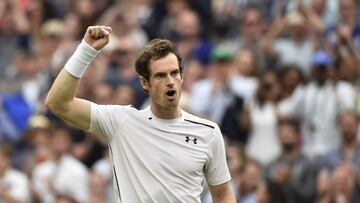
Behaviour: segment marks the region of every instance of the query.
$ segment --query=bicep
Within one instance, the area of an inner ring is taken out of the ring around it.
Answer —
[[[78,98],[74,98],[71,102],[69,102],[68,107],[69,109],[61,115],[57,115],[72,125],[83,130],[88,130],[90,126],[91,116],[91,104],[89,101],[82,99]]]
[[[84,130],[88,129],[90,125],[90,102],[82,99],[76,98],[75,96],[77,88],[79,85],[80,79],[73,76],[63,69],[59,74],[55,80],[48,94],[45,102],[49,110],[64,120],[77,127]]]

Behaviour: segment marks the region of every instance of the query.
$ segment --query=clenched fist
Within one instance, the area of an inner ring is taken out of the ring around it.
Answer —
[[[109,36],[112,31],[112,28],[108,26],[89,26],[87,29],[87,30],[84,37],[85,42],[97,50],[100,50],[108,44],[109,40]]]

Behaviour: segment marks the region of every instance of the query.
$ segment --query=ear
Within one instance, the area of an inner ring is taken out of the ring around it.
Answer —
[[[149,84],[147,80],[142,76],[139,76],[139,78],[142,88],[147,92],[149,92]]]

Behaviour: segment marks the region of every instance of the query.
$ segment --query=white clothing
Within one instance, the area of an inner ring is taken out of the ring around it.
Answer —
[[[214,89],[212,81],[208,79],[204,79],[195,83],[192,89],[191,95],[190,96],[189,105],[191,112],[197,115],[206,117],[212,121],[217,123],[221,123],[223,117],[226,110],[233,100],[233,96],[237,93],[233,88],[237,86],[237,81],[233,81],[233,82],[225,86]]]
[[[275,40],[274,49],[278,56],[281,64],[284,65],[290,65],[294,64],[298,66],[305,75],[309,75],[312,61],[313,51],[313,45],[310,39],[305,40],[303,43],[295,43],[293,40],[289,39],[280,39],[276,41]]]
[[[113,178],[114,182],[115,196],[119,202],[200,202],[200,196],[204,179],[211,185],[218,185],[231,180],[226,161],[223,139],[219,127],[214,123],[194,116],[182,110],[180,118],[167,120],[156,118],[148,107],[143,110],[137,110],[131,106],[109,105],[99,105],[91,103],[91,123],[89,131],[102,134],[108,139],[113,165],[114,174]]]
[[[26,203],[31,202],[31,196],[29,180],[27,176],[23,173],[17,170],[13,169],[8,169],[5,173],[3,177],[0,177],[0,185],[4,186],[9,192],[12,197],[20,203]],[[1,197],[0,198],[0,203],[6,203]]]
[[[55,202],[55,196],[58,194],[54,194],[49,185],[50,181],[58,193],[63,194],[69,195],[76,199],[79,202],[83,203],[88,202],[89,194],[89,174],[86,166],[79,161],[73,157],[69,155],[63,155],[58,162],[51,160],[45,162],[38,165],[34,168],[32,176],[33,178],[33,184],[41,199],[41,202],[46,203],[51,203]]]
[[[324,154],[338,147],[340,143],[340,136],[337,127],[337,117],[339,112],[346,110],[354,110],[355,107],[356,95],[355,89],[348,82],[338,82],[334,84],[331,82],[326,82],[323,86],[319,86],[314,82],[313,82],[304,87],[298,87],[290,98],[281,102],[279,105],[279,112],[284,115],[291,115],[299,117],[302,121],[303,147],[304,153],[310,157],[314,158]]]
[[[247,103],[251,101],[253,101],[254,97],[255,94],[258,86],[256,77],[250,77],[239,75],[231,77],[230,82],[231,89],[237,94],[235,95],[241,96],[245,101]]]
[[[277,157],[280,155],[281,148],[278,137],[277,132],[277,107],[271,103],[267,102],[260,106],[258,104],[252,103],[250,106],[250,113],[252,130],[246,148],[247,153],[250,157],[255,159],[260,162],[264,166],[266,166]]]
[[[197,115],[203,116],[217,123],[220,123],[224,115],[226,109],[232,101],[231,93],[223,88],[215,89],[214,91],[212,81],[207,79],[199,81],[195,83],[192,89],[191,95],[190,97],[189,106],[192,112],[193,112]]]
[[[103,177],[106,181],[111,180],[112,176],[112,166],[110,162],[111,161],[105,158],[102,158],[95,162],[93,166],[92,165],[92,170]]]

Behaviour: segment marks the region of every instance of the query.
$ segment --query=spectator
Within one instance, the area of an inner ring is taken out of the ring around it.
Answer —
[[[258,83],[256,78],[257,72],[257,64],[255,60],[255,56],[253,52],[249,49],[244,49],[239,50],[236,54],[233,65],[230,70],[229,82],[236,96],[233,102],[232,101],[226,110],[223,118],[221,121],[221,130],[231,141],[235,140],[239,141],[244,144],[246,144],[248,137],[248,131],[246,121],[244,114],[244,110],[246,105],[252,101],[253,101]]]
[[[254,52],[246,48],[242,48],[236,53],[234,61],[234,65],[232,68],[231,72],[232,77],[231,78],[231,82],[236,83],[236,90],[239,95],[247,102],[252,101],[254,98],[256,90],[258,84],[256,76],[260,72],[258,68],[258,61]]]
[[[312,0],[310,4],[310,9],[312,9],[315,14],[320,17],[325,24],[326,25],[334,24],[338,22],[339,13],[338,10],[337,6],[339,3],[339,1],[337,0],[330,1],[322,0]]]
[[[240,199],[239,189],[241,184],[242,173],[248,159],[245,150],[244,146],[241,143],[237,142],[228,142],[226,145],[226,151],[228,162],[229,169],[232,179],[231,181],[232,191],[236,198],[236,199]]]
[[[85,74],[77,91],[79,97],[94,100],[98,103],[131,104],[138,108],[145,105],[147,97],[137,80],[131,57],[150,39],[158,37],[173,39],[186,56],[182,97],[180,103],[183,109],[210,118],[218,123],[229,142],[226,148],[233,185],[238,191],[238,202],[309,202],[298,196],[308,196],[298,191],[305,191],[316,195],[314,202],[324,203],[342,201],[355,202],[360,199],[360,179],[355,171],[360,169],[360,162],[358,157],[360,134],[360,124],[355,114],[360,115],[360,68],[360,54],[359,1],[355,0],[186,0],[77,0],[0,0],[0,143],[10,143],[16,152],[10,157],[12,161],[7,171],[21,170],[26,175],[34,174],[35,190],[38,194],[28,195],[27,202],[42,202],[44,198],[51,196],[51,202],[64,203],[82,202],[75,195],[64,190],[68,180],[72,173],[55,175],[51,174],[56,164],[78,168],[72,170],[81,176],[87,172],[82,163],[91,168],[96,175],[80,178],[78,182],[88,179],[89,190],[95,190],[85,201],[89,202],[97,199],[102,202],[112,202],[111,164],[103,154],[104,142],[93,137],[83,139],[83,134],[76,134],[76,140],[65,154],[55,156],[61,143],[56,145],[50,128],[56,121],[51,114],[46,114],[42,94],[49,89],[49,84],[75,49],[85,28],[89,25],[104,24],[113,27],[111,43],[100,53]],[[299,120],[301,145],[297,145],[294,161],[285,160],[286,150],[282,152],[281,133],[294,137],[292,124],[278,124],[278,118],[287,117]],[[307,160],[304,155],[317,162],[318,172],[312,181],[306,178],[301,183],[316,181],[316,189],[310,183],[295,191],[297,178],[293,178],[311,163],[297,166],[299,161]],[[275,171],[279,162],[291,165],[292,173],[284,183],[279,183],[269,176],[270,171]],[[257,159],[264,167],[271,163],[267,170],[260,170],[253,164],[245,165],[246,159],[239,159],[239,141],[251,158]],[[49,116],[46,126],[32,124],[43,115]],[[0,202],[9,201],[1,199],[4,189],[0,171]],[[258,173],[252,184],[247,175]],[[94,188],[104,186],[100,196]],[[266,175],[272,181],[264,182],[261,177]],[[23,186],[24,179],[15,183]],[[209,192],[206,201],[212,202]],[[23,196],[18,191],[14,196]],[[306,190],[310,187],[314,189],[310,192]]]
[[[103,203],[108,202],[107,195],[107,184],[106,179],[105,179],[100,175],[96,173],[91,173],[90,175],[90,179],[89,183],[90,191],[89,203]]]
[[[293,94],[297,87],[302,85],[305,82],[304,79],[303,75],[301,71],[296,65],[294,65],[284,68],[280,74],[280,78],[282,89],[281,98],[282,100],[288,98]]]
[[[313,59],[313,70],[312,68],[313,78],[309,83],[303,87],[299,86],[295,91],[293,95],[289,98],[287,102],[282,102],[280,109],[281,115],[296,116],[302,120],[302,131],[304,143],[303,148],[304,152],[310,157],[315,158],[329,152],[331,150],[335,149],[339,144],[339,137],[336,125],[338,113],[344,110],[353,110],[355,107],[355,91],[351,84],[342,81],[334,82],[329,80],[329,73],[332,64],[332,60],[326,52],[319,51],[314,54]]]
[[[269,62],[275,59],[280,66],[290,65],[294,64],[300,67],[304,75],[308,76],[310,74],[311,60],[312,55],[314,47],[313,43],[309,36],[310,32],[309,22],[302,14],[296,11],[291,11],[293,12],[288,13],[283,17],[280,15],[272,25],[266,35],[262,45],[263,51],[266,57]],[[289,38],[282,38],[278,39],[276,38],[287,30],[291,33]],[[298,57],[300,55],[303,57]]]
[[[241,34],[239,38],[235,43],[237,46],[237,50],[241,48],[245,48],[249,49],[258,57],[262,56],[261,55],[259,48],[259,44],[262,39],[262,38],[265,28],[263,17],[261,11],[261,10],[256,7],[248,7],[244,12],[241,18],[240,32]],[[261,62],[261,59],[257,61]]]
[[[101,24],[107,24],[111,25],[113,29],[113,33],[112,37],[116,44],[116,39],[120,38],[125,38],[131,40],[134,44],[136,49],[138,50],[145,45],[148,40],[148,38],[146,34],[139,24],[137,16],[138,8],[132,3],[127,3],[123,2],[117,4],[111,8],[106,11],[103,15],[100,20]]]
[[[52,131],[51,148],[53,155],[53,159],[39,164],[34,168],[32,176],[34,188],[40,198],[41,202],[48,203],[54,202],[57,195],[69,195],[77,201],[83,203],[88,202],[89,195],[88,188],[88,170],[83,164],[67,152],[71,146],[71,136],[69,131],[63,127],[58,127]]]
[[[319,162],[319,166],[320,174],[325,172],[326,170],[330,171],[334,171],[339,166],[345,163],[351,167],[355,173],[353,178],[354,184],[352,187],[353,193],[352,198],[356,202],[360,201],[360,165],[360,146],[357,141],[357,137],[359,122],[357,117],[355,113],[351,111],[345,111],[339,114],[339,123],[341,136],[342,140],[342,144],[339,148],[335,149],[322,157]]]
[[[103,191],[104,192],[100,193],[104,197],[102,198],[107,200],[104,202],[108,202],[111,203],[114,198],[113,188],[112,175],[112,166],[111,162],[109,158],[109,153],[105,153],[105,155],[95,163],[92,167],[92,174],[96,176],[97,176],[98,182],[102,182],[104,185]],[[97,188],[96,183],[93,188],[91,189],[96,190]]]
[[[245,115],[245,123],[249,124],[248,128],[250,133],[246,147],[247,153],[250,157],[257,160],[264,166],[266,166],[278,156],[280,152],[280,145],[277,134],[277,104],[280,97],[281,86],[280,86],[277,74],[273,71],[269,70],[260,75],[258,82],[258,87],[254,101],[247,105]]]
[[[232,65],[233,56],[228,50],[221,48],[215,48],[212,53],[212,63],[210,64],[208,77],[195,83],[192,90],[189,103],[191,111],[199,115],[201,115],[211,120],[216,122],[220,122],[224,115],[226,109],[233,99],[234,93],[234,86],[230,86],[229,81],[229,72]],[[202,97],[202,100],[197,99]]]
[[[262,181],[262,177],[263,169],[260,163],[254,160],[248,160],[245,165],[241,176],[241,180],[240,187],[238,188],[240,196],[240,198],[239,202],[241,203],[245,203],[252,202],[256,196],[256,191],[258,186],[260,185]]]
[[[267,172],[268,180],[272,183],[273,199],[275,202],[294,203],[313,202],[315,186],[315,169],[311,161],[301,153],[300,140],[300,127],[298,122],[294,120],[282,119],[279,123],[279,138],[282,148],[282,154],[274,161],[269,166]]]
[[[149,96],[144,92],[138,79],[138,76],[136,72],[134,67],[134,63],[136,55],[137,48],[135,42],[128,38],[120,38],[115,48],[111,51],[109,65],[105,81],[110,84],[114,88],[120,85],[129,85],[133,87],[135,92],[135,100],[133,104],[136,108],[140,108],[144,102]]]
[[[135,91],[133,87],[129,85],[119,85],[114,91],[111,97],[111,101],[110,103],[122,105],[131,104],[133,104],[135,101],[136,96],[135,95]]]
[[[332,177],[332,185],[333,185],[331,193],[331,200],[329,201],[338,202],[344,202],[348,203],[355,202],[359,202],[359,199],[355,199],[354,196],[359,194],[355,189],[355,181],[356,179],[355,172],[354,168],[350,165],[346,164],[340,164],[335,170]]]
[[[10,145],[0,144],[0,202],[13,202],[26,203],[31,202],[31,197],[29,181],[25,174],[13,168],[11,164],[12,150]]]
[[[359,122],[354,112],[350,111],[345,111],[341,113],[338,117],[342,143],[341,146],[333,150],[325,155],[320,159],[319,164],[320,169],[327,169],[331,171],[335,170],[336,167],[342,162],[349,162],[353,164],[360,171],[360,146],[357,141],[357,133]]]
[[[104,82],[101,82],[94,85],[93,92],[92,96],[94,100],[94,102],[101,104],[105,104],[109,103],[110,100],[114,90],[113,89],[109,84]]]
[[[58,25],[60,28],[60,32],[56,34],[58,34],[60,38],[60,42],[56,49],[52,55],[51,60],[51,73],[54,78],[59,71],[59,70],[65,63],[67,59],[71,56],[71,54],[75,49],[79,39],[78,38],[80,30],[80,21],[79,16],[75,13],[67,13],[64,18],[64,20],[60,23]],[[62,28],[67,28],[65,29]]]
[[[183,57],[184,64],[186,65],[192,57],[195,57],[204,64],[208,64],[210,61],[211,53],[213,46],[211,42],[204,37],[202,35],[200,20],[198,14],[193,11],[189,10],[184,10],[177,15],[173,29],[174,29],[174,35],[172,38],[177,44],[180,53]]]
[[[16,52],[20,49],[28,49],[29,47],[28,35],[30,27],[26,18],[24,10],[19,7],[18,1],[12,0],[4,0],[0,2],[0,45],[0,79],[5,79],[6,74],[5,72],[10,70],[6,70],[11,63],[14,57]]]
[[[235,32],[232,37],[223,37],[219,39],[216,39],[216,45],[221,46],[228,48],[234,53],[238,52],[241,49],[250,50],[257,60],[257,68],[262,69],[264,65],[263,55],[260,49],[260,43],[262,40],[265,29],[265,24],[260,8],[256,6],[251,6],[247,7],[243,7],[246,8],[240,16],[240,22],[236,22],[236,24],[230,26]],[[221,32],[224,29],[220,29]]]
[[[186,68],[185,67],[184,74],[183,93],[188,94],[190,94],[195,83],[200,80],[205,78],[208,70],[207,67],[208,64],[203,64],[200,60],[195,57],[194,57],[189,60],[189,61]]]

